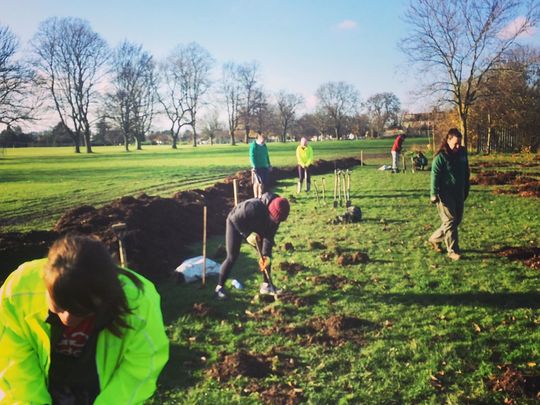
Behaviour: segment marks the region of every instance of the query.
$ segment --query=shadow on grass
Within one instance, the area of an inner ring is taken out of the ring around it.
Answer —
[[[513,309],[521,308],[540,309],[540,292],[532,291],[520,293],[497,293],[477,292],[450,294],[424,294],[410,293],[398,294],[396,293],[375,295],[375,299],[379,299],[383,301],[392,303],[424,305],[442,305],[465,306],[479,306],[500,308]]]
[[[201,356],[206,356],[206,354],[189,347],[171,343],[169,360],[159,377],[159,382],[160,390],[179,389],[187,388],[196,384],[200,379],[194,376],[196,371],[206,367],[206,363],[201,360]]]

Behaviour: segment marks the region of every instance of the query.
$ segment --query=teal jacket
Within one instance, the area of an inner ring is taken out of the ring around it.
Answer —
[[[249,154],[251,166],[254,168],[267,168],[271,166],[269,157],[268,150],[266,143],[260,145],[254,140],[250,145]]]
[[[51,404],[51,399],[47,387],[48,372],[50,365],[50,324],[46,322],[48,307],[45,284],[42,279],[42,271],[46,258],[25,263],[9,276],[0,290],[0,403],[13,404]],[[129,278],[121,275],[125,293],[130,307],[133,311],[126,319],[131,328],[126,330],[122,338],[118,338],[107,330],[100,331],[96,349],[96,362],[100,384],[100,393],[95,401],[95,405],[122,404],[140,404],[155,392],[157,378],[168,359],[169,348],[168,339],[165,333],[160,306],[160,298],[152,283],[141,276],[136,274],[143,284],[143,290],[139,290]]]
[[[449,156],[443,151],[436,155],[432,162],[431,177],[431,188],[430,192],[431,196],[436,196],[442,194],[457,194],[463,192],[464,197],[467,198],[470,186],[469,180],[470,172],[466,150],[462,148],[453,156]]]

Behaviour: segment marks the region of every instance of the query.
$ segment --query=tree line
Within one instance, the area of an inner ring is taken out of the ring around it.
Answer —
[[[52,17],[42,22],[29,44],[30,53],[18,58],[19,41],[7,26],[0,27],[0,71],[3,75],[0,86],[0,123],[8,126],[0,140],[4,144],[21,134],[20,127],[12,128],[23,122],[39,120],[44,111],[54,111],[59,121],[45,136],[54,145],[70,139],[78,154],[83,146],[90,153],[94,142],[122,142],[127,150],[133,142],[139,150],[147,138],[158,113],[168,121],[167,135],[175,149],[183,133],[190,135],[193,146],[197,146],[202,135],[212,143],[219,136],[226,134],[229,143],[248,142],[254,132],[272,134],[285,143],[293,132],[298,136],[320,136],[331,134],[334,138],[341,139],[351,133],[363,136],[367,131],[378,135],[389,125],[398,125],[401,107],[399,99],[392,93],[379,93],[360,103],[359,91],[351,84],[338,81],[321,84],[316,93],[318,104],[315,112],[299,116],[298,111],[305,104],[302,95],[281,90],[273,93],[263,88],[260,65],[254,61],[242,63],[227,62],[222,65],[220,78],[212,81],[212,74],[216,67],[216,61],[209,51],[195,42],[177,45],[163,60],[158,61],[142,46],[126,40],[111,49],[104,39],[85,20],[71,17]],[[203,108],[206,112],[205,120],[200,118]],[[227,117],[224,126],[220,116]]]
[[[400,99],[391,92],[378,93],[362,101],[358,89],[350,83],[333,81],[321,84],[315,93],[317,104],[313,112],[299,115],[305,100],[301,95],[283,90],[272,92],[263,87],[260,64],[254,61],[224,63],[218,73],[215,58],[198,43],[179,44],[162,60],[158,60],[140,45],[126,41],[113,48],[83,19],[53,17],[42,22],[30,43],[28,54],[18,58],[19,41],[8,27],[0,26],[0,123],[11,127],[22,122],[36,120],[47,109],[55,111],[59,120],[52,132],[54,141],[68,137],[79,153],[82,145],[91,153],[92,142],[122,142],[127,150],[133,142],[140,149],[158,115],[165,118],[168,129],[154,134],[157,143],[169,138],[173,148],[188,134],[193,146],[197,146],[202,136],[211,143],[218,139],[233,144],[249,141],[252,132],[271,134],[283,142],[299,136],[343,138],[367,135],[378,136],[388,128],[400,126],[402,114]],[[511,128],[518,131],[530,149],[537,150],[539,145],[540,75],[540,53],[538,47],[524,45],[518,40],[535,32],[540,16],[538,0],[410,0],[403,16],[409,30],[399,45],[417,71],[418,93],[428,100],[426,111],[431,108],[445,119],[432,126],[442,133],[448,125],[461,127],[465,143],[490,150],[491,134]]]

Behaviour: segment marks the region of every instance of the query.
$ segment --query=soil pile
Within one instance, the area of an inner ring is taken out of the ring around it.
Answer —
[[[295,275],[298,273],[304,272],[304,271],[308,270],[308,268],[302,264],[289,262],[285,261],[285,262],[280,263],[280,270],[287,272],[290,275]]]
[[[470,179],[470,184],[475,185],[501,185],[512,184],[520,174],[520,172],[514,171],[503,172],[497,171],[483,171],[478,174],[474,177]]]
[[[503,392],[508,395],[511,402],[504,401],[507,403],[518,403],[513,400],[520,398],[540,399],[540,375],[527,375],[518,370],[512,365],[507,365],[498,367],[502,372],[499,376],[490,376],[487,385],[494,391]]]
[[[340,290],[344,287],[348,285],[354,285],[356,286],[361,284],[354,280],[349,279],[349,278],[334,274],[326,276],[314,276],[309,279],[313,284],[318,285],[323,284],[328,285],[330,290]]]
[[[506,257],[511,260],[516,261],[521,261],[527,266],[534,269],[540,270],[540,247],[503,247],[495,252],[500,256]]]
[[[0,280],[19,264],[29,259],[44,256],[52,241],[61,235],[71,232],[96,235],[105,242],[113,254],[118,251],[118,240],[111,228],[113,224],[121,222],[127,224],[124,237],[129,267],[154,280],[169,274],[190,254],[186,246],[202,239],[202,214],[204,204],[208,206],[208,221],[207,230],[209,235],[223,234],[226,217],[233,205],[233,179],[237,180],[239,202],[252,197],[251,171],[242,171],[204,190],[193,190],[176,193],[172,198],[165,198],[143,194],[136,197],[130,196],[122,197],[98,209],[88,205],[73,208],[62,215],[51,232],[20,234],[0,234]],[[320,174],[333,171],[336,167],[341,169],[350,168],[361,163],[359,159],[347,158],[334,161],[318,160],[313,167],[313,174]],[[272,182],[296,176],[296,168],[273,168],[271,176]]]

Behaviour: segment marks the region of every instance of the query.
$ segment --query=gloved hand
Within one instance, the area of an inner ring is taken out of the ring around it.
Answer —
[[[434,204],[436,203],[440,201],[439,200],[438,196],[434,195],[436,196],[431,196],[430,201],[433,205]]]
[[[246,238],[246,240],[251,246],[255,247],[260,246],[261,240],[261,238],[257,233],[253,232]]]
[[[266,256],[262,256],[259,260],[259,263],[260,271],[263,272],[266,270],[269,270],[271,265],[271,257]]]

